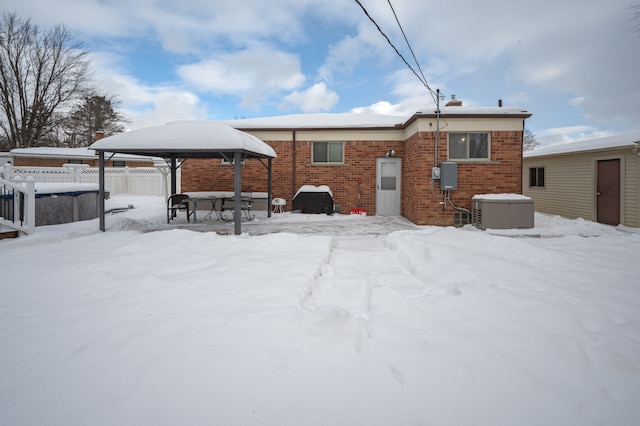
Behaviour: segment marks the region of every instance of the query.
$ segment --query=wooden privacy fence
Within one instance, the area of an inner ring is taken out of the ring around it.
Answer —
[[[170,177],[167,173],[167,168],[145,167],[131,167],[113,167],[105,168],[105,186],[110,195],[119,194],[149,195],[168,196],[167,190],[170,186]],[[99,168],[78,164],[66,164],[62,167],[48,167],[14,166],[8,164],[0,168],[0,177],[11,182],[18,176],[24,178],[31,176],[35,182],[55,182],[98,183],[99,177]],[[180,189],[180,169],[178,169],[177,178],[177,184]]]

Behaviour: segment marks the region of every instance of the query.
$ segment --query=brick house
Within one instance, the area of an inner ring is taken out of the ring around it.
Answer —
[[[309,114],[228,121],[224,123],[255,136],[273,147],[278,157],[273,160],[273,196],[286,199],[289,209],[295,193],[303,185],[328,185],[331,189],[336,207],[344,214],[356,207],[364,208],[369,215],[401,215],[419,225],[453,225],[463,211],[471,208],[471,198],[477,194],[500,193],[522,193],[522,144],[525,119],[532,115],[524,109],[510,107],[466,107],[451,102],[437,114],[432,111],[418,112],[408,118],[363,114]],[[233,167],[220,159],[189,159],[181,165],[182,192],[201,191],[233,191]],[[242,187],[244,191],[265,192],[267,187],[263,163],[251,159],[244,164],[242,172]],[[439,179],[432,179],[432,168],[444,162],[456,164],[457,188],[449,191],[443,189]]]

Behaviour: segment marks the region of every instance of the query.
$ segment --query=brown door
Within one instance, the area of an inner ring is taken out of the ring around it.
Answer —
[[[597,190],[596,194],[597,202],[597,221],[604,224],[617,225],[620,223],[620,159],[613,160],[601,160],[597,162]]]

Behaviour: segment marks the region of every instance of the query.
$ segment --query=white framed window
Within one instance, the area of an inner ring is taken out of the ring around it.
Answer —
[[[340,164],[344,163],[344,142],[312,142],[312,163],[329,164]]]
[[[452,160],[490,160],[490,138],[488,133],[448,133],[448,158]]]

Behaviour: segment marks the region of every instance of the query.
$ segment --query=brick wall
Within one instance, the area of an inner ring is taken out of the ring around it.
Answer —
[[[451,190],[451,201],[458,207],[471,210],[471,199],[474,195],[490,193],[521,193],[522,187],[521,177],[522,159],[522,131],[495,131],[490,133],[491,143],[491,161],[472,163],[457,162],[457,174],[458,190]],[[431,169],[434,165],[434,149],[435,133],[428,132],[414,135],[407,142],[407,157],[403,163],[402,214],[408,219],[417,224],[446,226],[453,225],[453,214],[456,210],[447,203],[446,209],[443,208],[444,195],[440,190],[439,181],[431,182]],[[447,132],[441,132],[438,145],[438,162],[447,161]]]
[[[279,157],[273,160],[273,197],[286,198],[289,210],[295,193],[301,185],[327,185],[332,189],[335,204],[340,205],[342,213],[347,213],[358,204],[358,189],[360,193],[360,207],[366,208],[369,215],[375,215],[376,199],[376,159],[382,157],[391,149],[395,150],[395,156],[402,159],[401,214],[416,224],[449,226],[453,224],[454,209],[450,206],[443,210],[443,199],[438,180],[432,186],[431,171],[434,164],[434,152],[435,132],[421,132],[413,135],[405,141],[345,141],[345,165],[321,165],[311,164],[312,141],[296,140],[294,151],[292,141],[269,141]],[[487,163],[458,163],[458,189],[451,192],[451,199],[458,206],[470,210],[472,195],[488,193],[521,193],[522,141],[522,131],[491,132],[491,161]],[[233,191],[233,167],[216,159],[201,160],[189,159],[182,166],[182,191]],[[242,169],[242,191],[267,192],[267,169],[256,159],[246,161]],[[441,132],[438,147],[438,161],[447,161],[447,132]]]
[[[334,204],[340,205],[342,213],[348,213],[350,209],[358,205],[358,188],[360,192],[360,206],[367,209],[368,214],[375,214],[376,172],[376,158],[383,157],[385,153],[391,149],[396,150],[396,156],[401,157],[404,151],[404,143],[397,141],[346,141],[344,148],[345,165],[320,165],[311,163],[312,142],[297,140],[294,153],[292,141],[273,141],[269,143],[277,153],[278,157],[272,160],[272,174],[273,196],[287,199],[288,209],[296,192],[302,185],[328,185],[334,194]],[[182,166],[181,184],[183,192],[200,191],[233,191],[233,167],[226,164],[222,165],[220,159],[206,160],[189,159]],[[267,170],[258,160],[252,159],[246,161],[242,169],[242,191],[267,192]],[[266,166],[268,160],[263,160]]]

